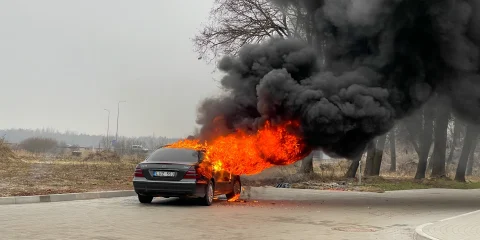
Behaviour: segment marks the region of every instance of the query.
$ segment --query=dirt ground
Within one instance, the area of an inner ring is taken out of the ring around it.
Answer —
[[[39,154],[34,154],[23,151],[13,151],[0,144],[0,197],[11,196],[41,195],[48,194],[111,190],[132,190],[132,177],[135,165],[143,160],[145,156],[119,156],[111,152],[85,152],[79,157],[66,154],[55,155]],[[292,188],[347,191],[358,191],[381,192],[395,190],[435,188],[456,188],[463,189],[480,188],[480,177],[469,177],[467,183],[460,183],[446,179],[414,181],[409,169],[400,165],[398,173],[390,173],[383,169],[381,177],[364,179],[360,186],[357,179],[345,179],[344,175],[350,163],[344,160],[336,160],[331,162],[319,161],[314,161],[314,174],[298,174],[299,162],[288,166],[281,166],[270,168],[259,174],[250,176],[242,176],[242,185],[247,186],[275,186],[280,183],[288,183],[287,187]]]
[[[144,160],[133,157],[125,157],[121,158],[117,156],[105,158],[100,154],[96,154],[92,156],[88,154],[83,158],[81,157],[36,155],[24,152],[15,152],[15,155],[8,158],[2,158],[0,172],[0,197],[9,196],[41,195],[45,194],[66,193],[107,190],[125,190],[132,189],[131,181],[136,164]]]

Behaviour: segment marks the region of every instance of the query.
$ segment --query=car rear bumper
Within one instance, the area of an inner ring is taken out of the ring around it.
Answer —
[[[161,197],[201,197],[205,196],[206,183],[198,183],[193,180],[191,181],[187,181],[183,180],[179,181],[160,181],[148,180],[144,178],[138,179],[138,178],[133,180],[134,189],[137,194]]]

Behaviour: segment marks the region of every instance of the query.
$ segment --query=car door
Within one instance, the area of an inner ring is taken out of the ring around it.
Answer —
[[[227,173],[226,171],[220,170],[217,171],[213,170],[213,177],[215,181],[215,195],[219,195],[229,193],[231,187],[229,187],[229,186],[231,182],[231,174]],[[203,151],[199,151],[199,164],[203,161],[205,154]]]
[[[218,172],[218,184],[220,189],[219,190],[220,194],[226,194],[230,192],[231,188],[232,180],[232,176],[229,172],[222,170]]]
[[[211,169],[213,178],[214,178],[215,183],[214,194],[216,195],[220,195],[222,191],[222,185],[221,181],[218,180],[222,178],[222,177],[220,172],[214,171],[216,170]],[[199,164],[201,164],[204,159],[205,155],[205,152],[201,150],[197,152],[199,152]]]
[[[233,189],[233,181],[234,175],[230,173],[225,171],[225,176],[224,181],[225,179],[224,189],[224,193],[226,194],[231,193],[231,192]]]
[[[215,194],[218,195],[223,194],[225,186],[224,181],[223,171],[219,170],[220,171],[216,171],[214,170],[215,188]]]

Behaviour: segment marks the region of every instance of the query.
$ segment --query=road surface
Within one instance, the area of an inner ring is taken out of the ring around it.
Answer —
[[[96,239],[101,240],[118,239],[243,239],[391,239],[412,239],[415,227],[422,224],[480,209],[480,190],[442,190],[438,189],[403,191],[380,193],[343,192],[266,188],[251,188],[242,195],[246,202],[229,203],[223,200],[218,200],[210,207],[199,206],[190,201],[180,201],[176,199],[155,199],[151,205],[140,205],[134,197],[89,200],[65,202],[6,205],[0,206],[0,239]]]

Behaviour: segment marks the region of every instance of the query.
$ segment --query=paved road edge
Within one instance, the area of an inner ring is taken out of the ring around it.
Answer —
[[[440,240],[427,234],[423,231],[423,228],[427,226],[434,224],[432,223],[428,223],[418,226],[415,230],[415,234],[414,239],[417,240]]]
[[[452,217],[440,220],[436,222],[423,224],[419,226],[416,228],[415,229],[414,239],[417,240],[443,240],[429,235],[424,232],[423,229],[428,226],[435,224],[435,223],[447,221],[451,220],[465,216],[473,214],[480,212],[480,210],[475,210],[477,211],[474,211],[462,214]]]
[[[103,198],[123,197],[134,196],[137,194],[132,190],[120,190],[118,191],[113,191],[91,192],[78,193],[56,194],[44,195],[24,196],[0,197],[0,205],[15,204],[40,203],[47,202],[73,201],[76,200],[83,200]]]

